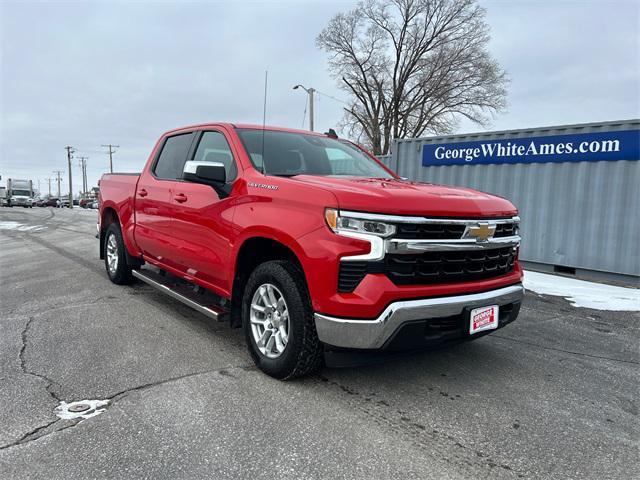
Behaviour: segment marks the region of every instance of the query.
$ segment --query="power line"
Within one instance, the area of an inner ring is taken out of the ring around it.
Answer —
[[[351,106],[351,104],[335,97],[324,93],[319,91],[316,88],[315,92],[323,96],[328,98],[345,105],[350,106]]]

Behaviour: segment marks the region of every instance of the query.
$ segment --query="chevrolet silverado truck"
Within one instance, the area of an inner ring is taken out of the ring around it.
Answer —
[[[517,319],[523,294],[522,271],[517,259],[520,241],[517,209],[505,199],[469,189],[418,183],[400,178],[360,146],[335,136],[281,128],[221,123],[212,123],[171,130],[160,137],[140,174],[105,174],[100,181],[98,238],[108,277],[118,285],[139,279],[208,316],[243,329],[250,354],[260,369],[275,378],[286,379],[308,374],[318,368],[331,354],[390,352],[437,347],[480,337]]]

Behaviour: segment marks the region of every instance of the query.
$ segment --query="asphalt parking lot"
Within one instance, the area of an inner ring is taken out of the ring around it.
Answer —
[[[0,214],[0,478],[423,478],[560,478],[627,479],[640,477],[638,408],[640,313],[577,309],[561,298],[528,294],[517,322],[487,337],[446,350],[398,358],[381,365],[340,369],[324,369],[316,376],[289,382],[275,381],[255,369],[245,348],[242,332],[213,321],[140,283],[125,288],[110,284],[98,255],[95,234],[96,211],[2,208]],[[59,419],[53,412],[58,403],[87,399],[110,400],[104,413],[82,421]]]

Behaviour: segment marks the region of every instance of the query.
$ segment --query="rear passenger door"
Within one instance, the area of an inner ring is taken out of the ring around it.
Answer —
[[[228,275],[230,268],[230,239],[232,238],[233,200],[232,196],[219,195],[211,186],[183,181],[177,181],[174,187],[173,203],[174,237],[179,253],[180,268],[187,276],[199,279],[207,283],[221,294],[229,294]],[[224,129],[203,131],[197,134],[192,154],[188,159],[200,162],[212,162],[225,164],[227,182],[226,189],[231,193],[231,187],[237,176],[237,166],[234,153],[225,135]]]
[[[176,180],[182,178],[182,169],[190,150],[194,136],[194,132],[188,132],[166,137],[149,171],[143,172],[138,183],[135,202],[136,220],[135,238],[138,245],[145,255],[168,266],[176,268],[178,264],[173,237],[172,221],[173,197],[173,192]]]

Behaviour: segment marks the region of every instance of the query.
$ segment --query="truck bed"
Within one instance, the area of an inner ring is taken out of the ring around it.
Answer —
[[[99,183],[100,191],[100,199],[99,206],[101,219],[104,208],[113,208],[118,214],[125,241],[128,246],[133,239],[133,233],[135,218],[134,209],[134,205],[137,183],[141,174],[135,173],[108,173],[103,175]]]
[[[107,199],[119,206],[128,201],[132,201],[135,195],[136,185],[138,181],[140,174],[136,173],[111,173],[103,175],[99,183],[100,189],[100,195],[102,199]]]

